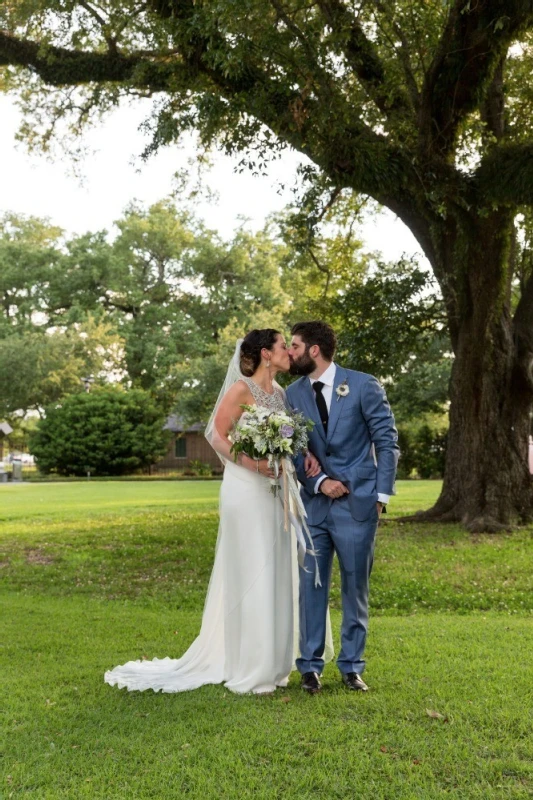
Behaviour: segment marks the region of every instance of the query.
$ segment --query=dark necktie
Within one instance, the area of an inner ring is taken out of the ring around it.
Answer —
[[[315,381],[312,385],[315,393],[317,406],[318,408],[320,417],[324,428],[324,431],[327,435],[328,417],[329,417],[328,412],[327,405],[324,397],[322,393],[322,390],[325,384],[320,381]]]

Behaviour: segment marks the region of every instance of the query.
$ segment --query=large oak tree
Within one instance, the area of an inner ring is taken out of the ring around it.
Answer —
[[[533,387],[533,275],[516,279],[518,249],[513,218],[533,200],[533,134],[530,123],[533,100],[531,86],[533,0],[113,0],[13,0],[0,11],[0,64],[6,67],[5,87],[25,85],[26,97],[54,119],[66,112],[79,113],[82,123],[96,109],[115,103],[122,92],[154,97],[153,147],[175,140],[185,128],[196,128],[205,142],[215,142],[231,151],[254,152],[258,162],[272,149],[289,145],[304,154],[315,167],[316,176],[333,187],[367,194],[397,214],[415,235],[431,264],[442,291],[455,359],[452,378],[449,446],[443,491],[429,518],[464,521],[472,531],[496,530],[532,516],[532,490],[526,455]]]

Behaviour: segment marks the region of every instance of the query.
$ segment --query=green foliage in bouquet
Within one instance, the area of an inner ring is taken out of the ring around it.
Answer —
[[[123,475],[147,467],[165,452],[167,435],[163,430],[164,419],[149,394],[139,389],[125,391],[117,387],[109,387],[69,396],[61,403],[47,408],[45,416],[31,435],[30,446],[40,470],[45,473],[55,472],[62,475],[84,475],[89,472],[93,475]]]

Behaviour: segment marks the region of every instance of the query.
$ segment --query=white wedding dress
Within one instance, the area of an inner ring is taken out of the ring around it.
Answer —
[[[148,661],[131,661],[105,673],[105,681],[120,688],[174,692],[191,690],[205,684],[224,683],[227,688],[238,693],[266,693],[286,685],[294,660],[295,607],[297,600],[297,568],[294,536],[284,531],[282,502],[271,493],[269,479],[227,460],[220,495],[220,524],[213,568],[204,609],[200,634],[180,659],[165,658]],[[257,404],[285,411],[284,394],[276,387],[274,395],[266,395],[250,380],[245,379],[252,391]]]

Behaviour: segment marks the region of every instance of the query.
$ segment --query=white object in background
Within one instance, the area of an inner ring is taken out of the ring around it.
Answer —
[[[12,462],[12,482],[21,482],[23,478],[22,477],[22,469],[23,465],[21,459],[15,458]]]

